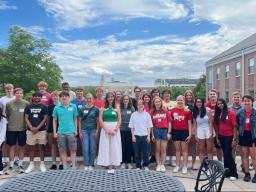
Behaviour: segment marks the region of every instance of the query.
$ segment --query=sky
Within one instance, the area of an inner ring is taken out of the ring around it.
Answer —
[[[199,78],[205,71],[205,62],[256,32],[256,0],[250,0],[179,0],[63,0],[0,0],[0,47],[8,47],[8,30],[15,25],[21,26],[37,37],[47,39],[52,45],[51,52],[62,71],[63,78],[73,86],[84,85],[99,85],[102,73],[107,81],[114,80],[133,83],[134,85],[153,86],[156,78]]]

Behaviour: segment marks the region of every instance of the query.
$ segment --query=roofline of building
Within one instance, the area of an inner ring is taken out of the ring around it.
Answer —
[[[253,45],[253,46],[245,48],[240,50],[227,55],[223,55],[225,56],[219,58],[213,59],[208,60],[205,64],[206,67],[217,64],[233,59],[239,57],[243,55],[241,54],[249,54],[256,51],[256,45]]]

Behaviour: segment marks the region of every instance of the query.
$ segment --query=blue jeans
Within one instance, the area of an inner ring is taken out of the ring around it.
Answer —
[[[96,145],[94,136],[96,131],[95,129],[87,131],[88,130],[82,130],[82,143],[83,155],[84,163],[86,166],[90,166],[94,165],[94,161],[96,156]]]
[[[133,143],[134,147],[135,156],[136,164],[136,168],[141,168],[141,161],[142,161],[141,157],[143,157],[143,167],[148,166],[149,164],[149,143],[147,141],[147,136],[139,136],[135,135],[136,139],[136,143]]]

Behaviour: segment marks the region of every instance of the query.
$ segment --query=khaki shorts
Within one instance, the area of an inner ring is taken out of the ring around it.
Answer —
[[[44,131],[40,131],[35,134],[33,133],[29,130],[26,131],[27,137],[27,141],[25,142],[29,145],[34,145],[38,144],[45,145],[47,144],[47,134],[46,130]]]
[[[55,134],[51,133],[48,133],[48,142],[50,145],[55,144],[57,144],[57,139],[55,139],[53,135]]]

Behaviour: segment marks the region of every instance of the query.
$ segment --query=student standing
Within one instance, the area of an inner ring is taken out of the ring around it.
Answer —
[[[54,139],[53,130],[53,116],[52,118],[53,111],[55,107],[56,106],[60,104],[59,101],[59,92],[57,91],[53,91],[51,94],[51,96],[53,100],[53,104],[50,104],[48,107],[48,117],[47,124],[48,122],[47,130],[48,138],[48,142],[51,148],[52,166],[51,164],[50,170],[56,170],[57,168],[57,164],[56,160],[57,154],[57,141],[55,137]],[[59,170],[62,170],[63,168],[62,162],[60,160]]]
[[[126,168],[130,169],[132,168],[131,161],[132,163],[132,158],[134,155],[133,147],[132,142],[132,136],[130,128],[128,127],[131,115],[135,112],[135,110],[132,104],[132,100],[131,99],[128,95],[124,95],[121,100],[120,106],[121,114],[121,124],[120,129],[121,133],[122,151],[122,163],[121,168]]]
[[[173,170],[174,173],[178,172],[180,168],[180,167],[181,153],[183,157],[183,165],[182,172],[183,174],[187,174],[188,162],[188,145],[190,141],[192,135],[191,124],[192,118],[192,114],[190,110],[185,108],[185,100],[184,96],[180,95],[179,95],[176,100],[177,104],[177,107],[173,108],[171,112],[171,120],[172,118],[171,130],[172,140],[174,141],[176,154],[176,166]]]
[[[200,163],[202,163],[205,156],[206,154],[208,158],[209,159],[213,159],[212,148],[212,136],[213,132],[211,111],[207,110],[204,105],[204,99],[200,98],[196,98],[195,101],[193,111],[193,115],[195,130],[195,137],[198,142],[199,146],[199,155]]]
[[[252,183],[256,183],[256,109],[253,108],[253,103],[254,99],[250,96],[246,94],[243,98],[244,108],[239,111],[237,115],[237,120],[239,136],[239,144],[241,148],[242,158],[242,162],[244,170],[245,175],[243,179],[245,182],[249,182],[251,180],[251,176],[249,172],[249,155],[251,156],[255,173],[252,179]]]
[[[8,124],[6,117],[6,104],[10,101],[15,99],[13,90],[14,88],[12,84],[6,84],[5,86],[5,90],[6,96],[4,96],[0,98],[0,106],[2,109],[2,116],[6,118],[2,118],[1,122],[0,123],[0,145],[2,146],[1,149],[3,157],[3,166],[6,167],[8,162],[7,157],[6,145],[5,142],[6,138],[7,122]]]
[[[157,97],[153,99],[153,103],[151,115],[153,124],[153,129],[152,138],[155,144],[155,154],[157,166],[156,167],[156,171],[166,172],[165,164],[166,158],[167,142],[171,137],[170,132],[171,134],[171,122],[170,115],[167,110],[163,110],[162,102],[161,98]]]
[[[115,101],[115,95],[112,91],[106,94],[106,95],[104,107],[103,106],[100,110],[99,118],[100,126],[102,129],[100,134],[99,151],[97,164],[103,166],[108,167],[108,173],[114,173],[114,169],[115,167],[120,165],[122,161],[122,151],[121,140],[120,131],[121,119],[120,108],[116,108]]]
[[[18,142],[18,158],[19,156],[18,170],[19,174],[24,172],[23,165],[24,151],[24,147],[26,143],[26,130],[24,117],[24,113],[25,109],[28,104],[29,103],[24,100],[23,99],[23,89],[17,87],[14,91],[15,99],[7,103],[6,108],[6,116],[8,121],[8,125],[6,135],[6,144],[9,145],[9,153],[10,165],[9,170],[12,171],[14,166],[15,147]]]
[[[91,93],[86,94],[86,105],[79,110],[79,122],[78,120],[79,135],[82,142],[82,148],[84,163],[85,167],[83,168],[86,170],[93,170],[94,162],[94,161],[96,157],[96,143],[95,141],[97,137],[98,139],[99,129],[99,111],[98,107],[94,106],[93,103],[93,97]]]
[[[233,181],[237,179],[238,177],[235,161],[232,155],[232,149],[237,143],[236,117],[235,113],[229,110],[228,109],[227,105],[224,99],[220,98],[217,101],[217,102],[214,119],[214,123],[216,128],[216,138],[222,149],[224,158],[224,167],[229,169],[229,174],[226,176],[228,177]]]
[[[25,171],[25,173],[29,173],[33,171],[34,169],[34,161],[35,145],[39,143],[40,163],[40,168],[41,172],[45,172],[46,168],[44,163],[45,151],[45,146],[47,142],[47,137],[46,126],[45,126],[47,119],[47,108],[45,105],[41,104],[42,94],[39,92],[35,92],[32,99],[33,103],[29,105],[25,108],[25,121],[27,126],[27,130],[26,132],[27,136],[27,140],[26,142],[29,147],[29,151],[30,161],[28,168]]]
[[[67,150],[69,149],[71,157],[72,164],[72,168],[76,170],[76,158],[77,142],[76,138],[77,132],[77,117],[78,115],[77,108],[74,104],[70,103],[70,100],[69,93],[65,92],[61,92],[59,96],[60,98],[61,104],[55,107],[53,113],[53,128],[54,138],[56,138],[57,139],[58,147],[63,164],[63,168],[66,169],[67,167]],[[57,128],[58,125],[58,130]]]
[[[132,136],[132,140],[134,144],[134,150],[135,154],[136,166],[137,169],[141,169],[143,166],[145,170],[150,170],[148,169],[149,161],[149,153],[150,133],[153,126],[150,114],[145,111],[144,112],[144,107],[143,100],[139,99],[137,104],[138,110],[132,114],[129,124],[129,128],[131,128]],[[142,161],[141,157],[143,157],[143,164],[142,166]]]
[[[86,105],[86,101],[84,97],[84,92],[83,94],[84,88],[82,86],[78,86],[76,89],[76,98],[71,101],[71,103],[75,104],[77,106],[78,110],[78,111],[83,107]]]

